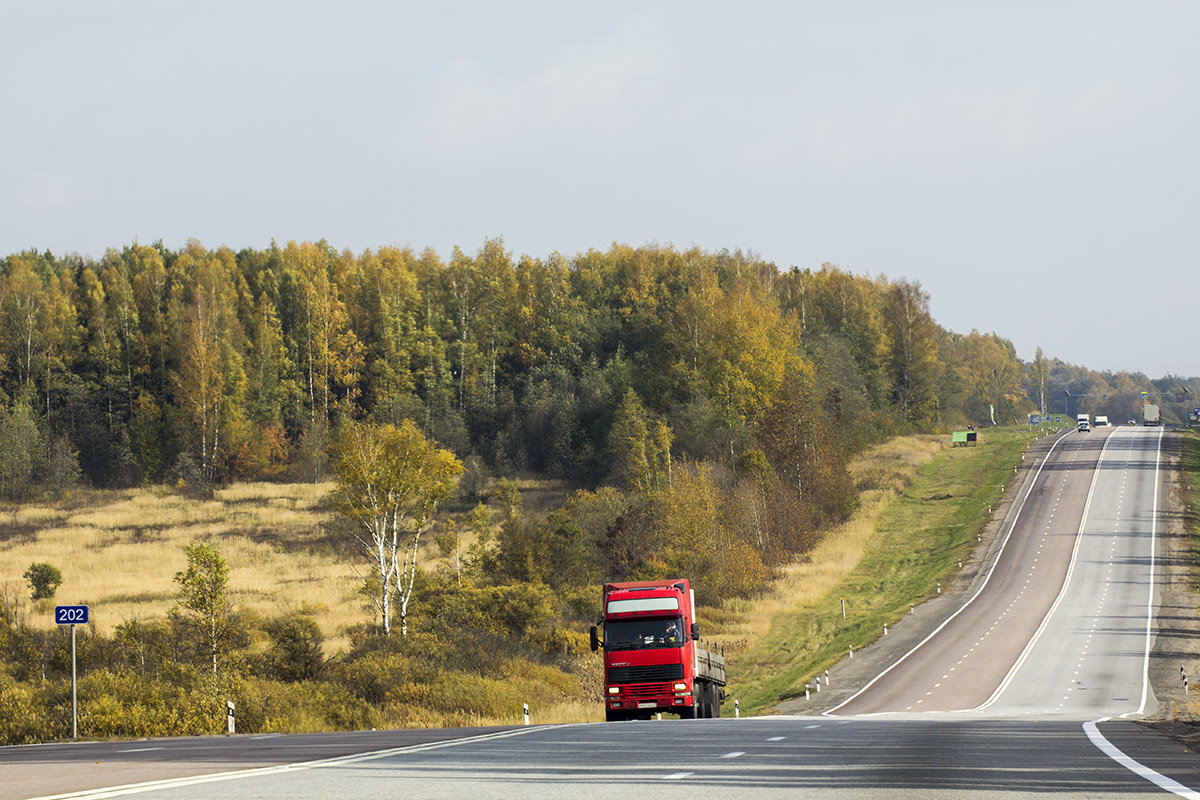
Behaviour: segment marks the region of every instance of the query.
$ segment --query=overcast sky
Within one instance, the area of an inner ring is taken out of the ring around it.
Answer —
[[[31,248],[95,256],[133,242],[265,248],[273,241],[324,239],[355,252],[386,245],[473,250],[497,235],[517,254],[575,253],[617,242],[751,250],[783,269],[832,263],[848,271],[916,280],[930,293],[936,321],[953,331],[999,332],[1028,360],[1035,350],[1096,369],[1200,375],[1196,260],[1200,235],[1200,3],[1192,2],[595,2],[225,2],[0,0],[0,255]]]

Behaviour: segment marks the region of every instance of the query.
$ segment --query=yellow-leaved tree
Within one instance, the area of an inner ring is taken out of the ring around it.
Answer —
[[[332,468],[338,485],[338,509],[353,522],[352,537],[371,561],[379,582],[376,601],[385,635],[391,634],[393,592],[399,608],[402,637],[407,635],[407,611],[416,576],[419,540],[437,506],[452,490],[455,478],[463,471],[462,463],[451,453],[430,443],[410,419],[399,425],[350,422],[345,427],[334,448]]]

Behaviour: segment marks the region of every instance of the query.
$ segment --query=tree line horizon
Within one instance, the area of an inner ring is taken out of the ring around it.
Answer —
[[[630,395],[652,426],[665,426],[668,458],[736,464],[762,447],[773,412],[789,406],[844,458],[893,433],[1019,422],[1039,407],[1072,413],[1085,396],[1133,410],[1144,391],[1169,393],[1182,379],[1149,380],[1141,374],[1095,372],[1041,356],[1025,364],[1001,335],[948,332],[931,319],[928,295],[916,281],[848,273],[832,265],[783,271],[743,251],[614,244],[605,251],[515,257],[497,237],[470,254],[456,247],[445,261],[431,249],[384,247],[355,254],[320,241],[238,250],[132,244],[95,259],[28,250],[0,260],[0,436],[6,444],[0,463],[0,492],[12,499],[80,477],[96,487],[117,487],[183,479],[211,484],[250,479],[318,479],[327,475],[329,444],[347,419],[396,424],[409,418],[428,436],[488,474],[545,473],[587,489],[622,480],[628,466],[612,431],[620,404]]]

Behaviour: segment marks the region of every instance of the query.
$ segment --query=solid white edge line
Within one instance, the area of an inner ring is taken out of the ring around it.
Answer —
[[[544,725],[461,738],[365,752],[332,758],[232,771],[135,783],[32,798],[31,800],[101,800],[162,789],[175,788],[287,772],[299,771],[379,759],[391,756],[509,737],[551,728],[566,727],[570,725]]]
[[[1154,480],[1153,509],[1151,525],[1151,543],[1150,582],[1147,605],[1146,635],[1143,668],[1143,682],[1141,702],[1136,713],[1140,716],[1144,714],[1148,698],[1150,682],[1149,671],[1152,640],[1152,627],[1154,611],[1156,536],[1161,455],[1161,443],[1164,429],[1160,426],[1156,450],[1156,460]],[[1121,716],[1128,716],[1135,712],[1130,712]]]
[[[1054,601],[1020,655],[991,696],[973,710],[978,711],[985,710],[995,703],[1012,682],[1034,647],[1039,640],[1068,591],[1075,566],[1095,489],[1108,446],[1113,437],[1111,433],[1106,439],[1100,455],[1096,464],[1073,547],[1070,561],[1059,592]]]
[[[1160,773],[1134,760],[1110,743],[1098,730],[1097,722],[1107,722],[1109,718],[1102,718],[1096,721],[1085,722],[1082,727],[1092,744],[1112,760],[1118,764],[1162,789],[1190,800],[1200,800],[1200,792],[1195,791]]]
[[[1053,443],[1043,459],[1016,511],[1012,522],[983,582],[975,594],[928,635],[910,650],[848,698],[832,708],[822,712],[821,716],[833,716],[834,712],[853,701],[928,642],[978,598],[985,588],[1002,556],[1026,502],[1041,472],[1057,445],[1075,430],[1071,430],[1062,435]]]

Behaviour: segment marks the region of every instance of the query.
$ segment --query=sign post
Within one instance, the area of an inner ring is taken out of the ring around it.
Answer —
[[[75,625],[80,624],[87,624],[89,620],[89,606],[85,605],[55,606],[55,622],[59,625],[70,625],[71,631],[71,686],[72,708],[72,739],[78,739],[76,647],[76,638]]]

